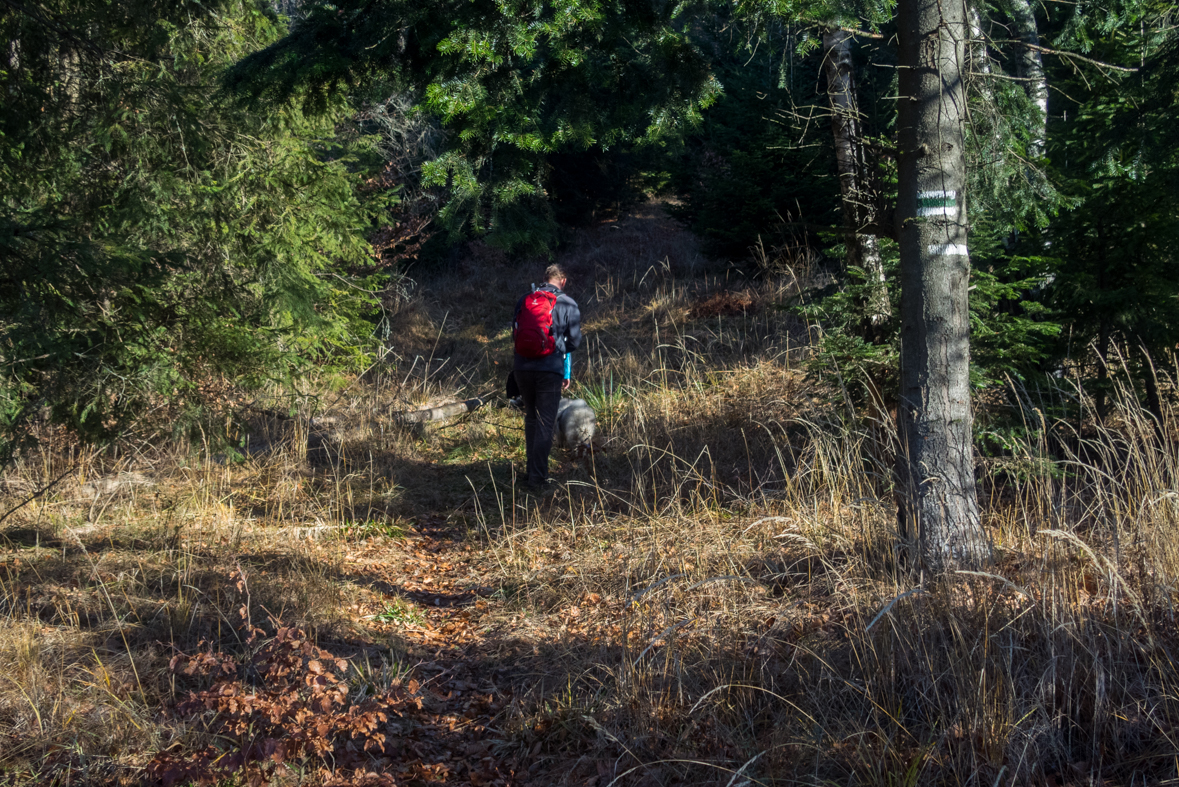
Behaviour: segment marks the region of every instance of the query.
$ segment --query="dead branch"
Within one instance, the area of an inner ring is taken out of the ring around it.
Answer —
[[[395,412],[391,414],[398,421],[405,424],[416,424],[442,420],[471,412],[477,409],[487,402],[488,397],[477,397],[461,402],[450,403],[416,411]]]
[[[1012,41],[995,41],[995,43],[1010,43],[1046,54],[1059,56],[1063,58],[1079,60],[1100,67],[1128,73],[1137,73],[1139,68],[1121,66],[1088,57],[1072,52],[1064,51],[1029,43],[1019,40]]]

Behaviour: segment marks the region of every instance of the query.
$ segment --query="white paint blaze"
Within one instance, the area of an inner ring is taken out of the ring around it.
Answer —
[[[966,244],[945,243],[947,244],[934,244],[929,246],[928,250],[931,255],[942,256],[968,256],[968,250]]]

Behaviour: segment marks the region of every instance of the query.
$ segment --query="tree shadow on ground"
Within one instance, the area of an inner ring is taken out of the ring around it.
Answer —
[[[1028,709],[1037,706],[1037,654],[1049,652],[1023,609],[981,593],[947,614],[921,595],[898,602],[874,636],[860,614],[842,612],[837,587],[846,574],[839,554],[819,560],[804,549],[768,548],[745,572],[769,592],[775,613],[711,631],[680,624],[711,609],[702,589],[673,598],[659,594],[673,586],[649,571],[604,565],[573,578],[521,579],[519,588],[493,587],[482,576],[461,576],[442,594],[408,586],[406,578],[313,555],[245,545],[234,554],[190,547],[182,566],[134,551],[153,540],[81,539],[73,547],[36,526],[8,530],[10,544],[43,549],[35,564],[6,565],[5,615],[78,630],[52,657],[107,670],[112,691],[151,709],[157,731],[149,773],[162,782],[273,775],[280,762],[333,771],[338,784],[573,785],[720,785],[759,751],[765,753],[745,774],[768,784],[815,776],[844,783],[875,760],[881,778],[892,772],[877,749],[814,744],[816,723],[831,741],[865,724],[863,713],[897,746],[887,756],[914,755],[933,745],[944,765],[975,745],[946,733],[944,709],[956,707],[955,640],[1006,631],[1026,655],[1013,674],[1012,691],[1024,692]],[[426,621],[376,633],[323,616],[328,586],[362,585],[423,607]],[[474,532],[461,517],[438,516],[418,523],[422,559],[444,561],[475,538],[503,540],[515,531]],[[1090,739],[1100,723],[1090,699],[1058,699],[1046,712],[1066,714],[1072,729],[1055,733],[1062,741]],[[448,500],[478,468],[488,473],[486,487],[468,486],[467,498],[493,499],[511,467],[470,463],[450,468]],[[85,729],[75,726],[73,755],[41,760],[46,781],[95,768]],[[1147,760],[1156,754],[1148,721],[1123,724],[1121,748]],[[1067,651],[1067,674],[1092,687],[1096,666],[1080,651]],[[532,514],[569,514],[570,492],[530,503]],[[877,713],[861,694],[879,683],[898,704]],[[1105,611],[1097,606],[1081,613],[1081,627],[1110,629]],[[577,606],[604,603],[603,628],[588,627]],[[591,603],[591,590],[632,587],[630,595]],[[982,651],[969,641],[962,647],[967,662]],[[245,569],[245,576],[224,571],[227,563]],[[293,593],[290,585],[301,577],[308,587]],[[140,571],[134,585],[122,572]],[[14,752],[29,738],[15,735]],[[126,555],[111,563],[116,547]]]

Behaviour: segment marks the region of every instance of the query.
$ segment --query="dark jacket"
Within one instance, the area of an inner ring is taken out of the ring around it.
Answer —
[[[553,334],[556,341],[556,351],[549,355],[538,358],[527,358],[518,354],[514,355],[514,369],[524,371],[551,371],[563,375],[565,353],[577,350],[581,342],[580,311],[575,301],[552,284],[546,284],[536,289],[557,293],[558,297],[553,310]],[[521,296],[516,306],[513,318],[513,331],[520,311],[526,296]]]

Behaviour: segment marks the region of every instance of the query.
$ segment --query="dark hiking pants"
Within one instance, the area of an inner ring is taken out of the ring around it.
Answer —
[[[530,487],[540,487],[548,480],[548,459],[551,451],[563,377],[558,372],[515,370],[514,375],[524,402],[525,424],[525,440],[527,460],[527,482]]]

